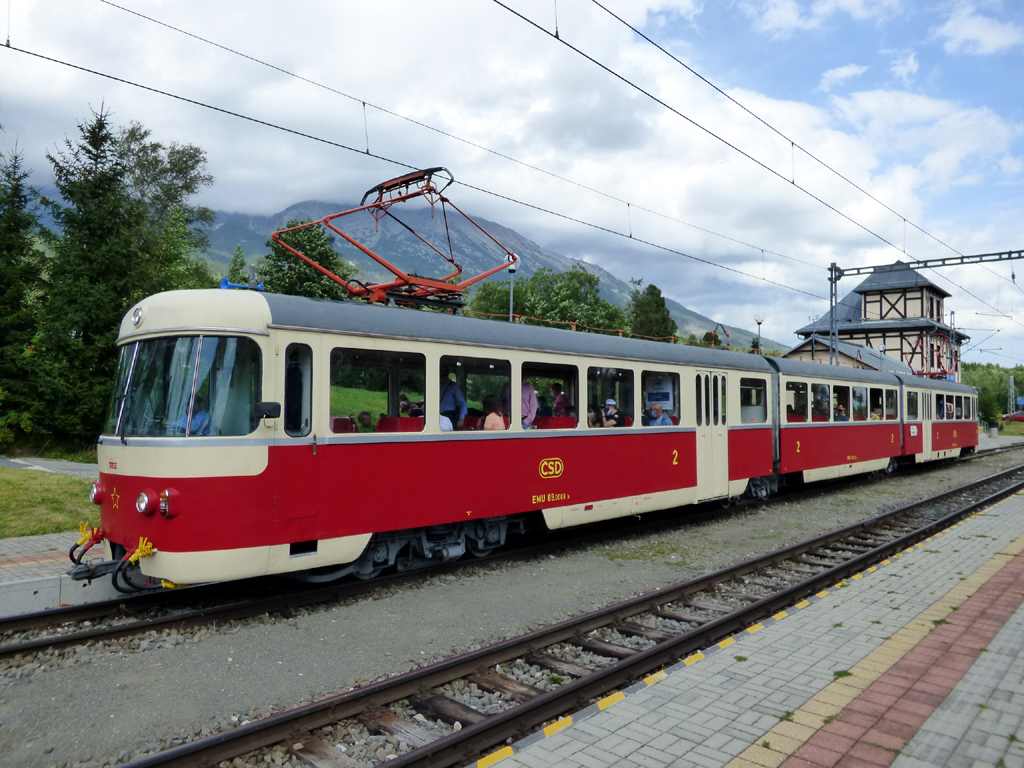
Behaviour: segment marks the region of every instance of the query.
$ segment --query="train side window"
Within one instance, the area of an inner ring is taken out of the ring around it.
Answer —
[[[711,426],[711,406],[710,383],[710,375],[704,375],[704,422],[706,426]]]
[[[826,422],[830,420],[830,396],[829,385],[823,384],[811,384],[811,409],[812,421],[817,422]]]
[[[906,417],[908,421],[915,421],[919,419],[918,410],[918,393],[908,391],[906,394]]]
[[[712,410],[713,424],[717,426],[719,422],[719,375],[712,376],[712,396],[713,406]]]
[[[605,413],[607,400],[614,400],[616,411],[624,416],[620,426],[632,427],[634,402],[633,370],[605,367],[589,367],[588,372],[588,393],[589,411],[596,420],[591,421],[592,425],[603,426],[602,418]]]
[[[938,420],[942,420],[946,418],[945,411],[945,396],[941,394],[936,394],[935,399],[934,419]]]
[[[853,402],[852,421],[863,421],[867,419],[868,409],[868,392],[866,387],[853,387]]]
[[[760,379],[740,378],[740,415],[742,423],[766,423],[768,414],[767,407],[767,383]]]
[[[727,422],[727,377],[724,373],[720,378],[721,388],[721,423],[726,426]]]
[[[335,348],[330,352],[330,431],[342,433],[397,432],[418,432],[424,429],[424,411],[432,411],[437,416],[436,405],[432,410],[425,402],[425,357],[421,354],[348,348]]]
[[[896,420],[899,418],[898,397],[898,391],[894,389],[885,389],[885,420]]]
[[[291,436],[306,436],[311,432],[312,412],[312,350],[307,344],[291,344],[286,347],[285,358],[284,404],[284,431]]]
[[[879,388],[870,388],[869,393],[869,408],[871,420],[882,420],[884,417],[883,390]]]
[[[786,421],[790,423],[807,421],[808,399],[807,392],[808,388],[806,382],[786,382]]]
[[[655,403],[659,404],[664,414],[674,425],[678,425],[680,414],[680,390],[679,375],[675,373],[643,371],[641,378],[641,389],[643,406],[642,423],[645,427],[650,424],[650,407]]]
[[[963,410],[963,396],[955,396],[955,419],[961,419],[964,417]]]
[[[835,385],[833,388],[833,399],[832,403],[833,415],[835,421],[849,421],[851,416],[850,386]]]
[[[504,429],[508,429],[511,415],[508,401],[511,378],[511,364],[506,360],[473,358],[457,356],[441,356],[440,361],[440,369],[455,374],[455,380],[466,400],[467,410],[462,429],[467,430],[483,430],[486,413],[484,407],[485,398],[492,397],[504,420]]]
[[[697,426],[703,426],[704,421],[703,406],[703,391],[702,386],[703,374],[697,374],[695,380],[695,392],[696,418]]]
[[[521,371],[522,381],[533,386],[538,400],[538,412],[532,423],[538,429],[574,429],[578,424],[578,405],[580,398],[578,370],[576,366],[532,362],[523,364]]]

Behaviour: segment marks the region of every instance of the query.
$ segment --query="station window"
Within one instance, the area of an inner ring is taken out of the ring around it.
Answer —
[[[811,384],[811,398],[812,421],[817,422],[824,422],[830,420],[830,396],[829,385],[821,384]]]
[[[574,429],[578,423],[578,405],[580,399],[578,367],[560,364],[536,363],[524,363],[521,370],[522,382],[533,387],[537,396],[538,406],[537,414],[533,420],[533,426],[539,429]]]
[[[674,425],[678,425],[680,420],[680,388],[679,375],[675,373],[643,371],[641,381],[643,412],[641,419],[643,425],[648,426],[651,420],[651,409],[654,403],[659,404],[663,413]]]
[[[614,400],[616,411],[623,417],[618,426],[632,426],[634,385],[633,384],[633,370],[605,367],[590,367],[587,374],[589,422],[591,426],[604,426],[608,400]]]
[[[918,393],[909,391],[906,394],[906,417],[908,421],[919,419],[918,408]]]
[[[898,391],[893,389],[885,389],[885,420],[896,420],[899,418],[898,399]]]
[[[334,348],[330,358],[330,431],[341,433],[368,432],[418,432],[423,430],[425,413],[431,410],[424,401],[425,389],[425,358],[422,354],[347,348]],[[433,410],[435,419],[437,412],[436,406]]]
[[[851,416],[853,421],[863,421],[867,419],[868,411],[868,390],[864,387],[853,387],[853,408]]]
[[[284,405],[283,411],[285,432],[292,436],[304,436],[310,434],[312,417],[312,350],[307,344],[291,344],[286,347],[285,358]]]
[[[503,420],[504,428],[508,428],[511,416],[508,399],[511,377],[511,364],[505,360],[450,356],[441,356],[440,363],[442,373],[454,378],[460,392],[464,395],[467,411],[463,421],[463,430],[482,430],[489,406],[496,408]],[[453,396],[445,405],[457,408]],[[457,426],[458,413],[448,413],[449,417],[456,416],[452,424]]]
[[[808,399],[807,384],[803,382],[786,382],[786,421],[790,423],[807,421]]]
[[[754,423],[766,423],[768,415],[767,406],[767,382],[761,379],[741,378],[740,383],[740,408],[741,422],[745,424]]]

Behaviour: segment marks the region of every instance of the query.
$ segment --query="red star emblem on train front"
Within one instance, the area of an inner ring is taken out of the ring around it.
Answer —
[[[111,493],[112,509],[118,509],[118,504],[119,496],[116,491],[116,488],[114,488]]]

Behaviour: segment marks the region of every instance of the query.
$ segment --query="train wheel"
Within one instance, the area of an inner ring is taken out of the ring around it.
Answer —
[[[475,539],[467,538],[467,549],[473,556],[482,558],[490,555],[494,551],[495,547],[481,546]]]
[[[898,467],[897,460],[893,457],[889,461],[885,469],[885,474],[893,474]]]

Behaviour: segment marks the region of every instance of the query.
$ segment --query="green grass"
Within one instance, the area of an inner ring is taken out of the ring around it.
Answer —
[[[93,526],[99,526],[99,508],[89,502],[88,495],[91,480],[51,473],[14,468],[0,467],[0,538],[7,538],[73,531],[77,531],[79,522],[86,521]]]

